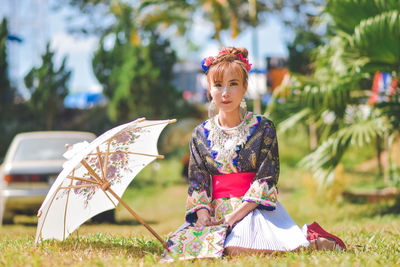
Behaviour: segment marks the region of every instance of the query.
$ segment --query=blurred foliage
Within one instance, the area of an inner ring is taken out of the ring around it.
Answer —
[[[377,71],[383,71],[390,72],[394,77],[398,77],[400,66],[400,47],[398,42],[400,34],[400,16],[398,11],[399,5],[393,5],[393,1],[331,0],[327,4],[322,16],[326,21],[327,26],[330,30],[325,33],[326,42],[316,48],[313,53],[312,68],[312,73],[308,75],[293,74],[289,86],[284,86],[275,91],[275,100],[279,99],[294,111],[280,125],[281,130],[296,127],[300,124],[307,125],[310,136],[315,138],[317,147],[314,151],[303,159],[299,164],[311,170],[322,186],[333,183],[336,167],[343,159],[343,155],[351,147],[377,144],[378,156],[383,144],[376,140],[383,140],[385,136],[394,136],[398,129],[398,125],[400,118],[397,114],[399,105],[398,97],[394,97],[390,102],[372,107],[365,104],[372,85],[373,74]],[[275,114],[280,105],[276,103],[270,106],[270,112]]]
[[[98,135],[118,124],[144,116],[150,119],[180,118],[190,116],[200,116],[197,108],[184,100],[181,94],[172,84],[173,74],[172,70],[176,60],[175,52],[170,46],[169,41],[159,34],[164,31],[167,20],[173,21],[175,26],[180,15],[183,19],[184,14],[175,14],[173,10],[167,10],[163,13],[157,12],[152,15],[150,10],[145,12],[137,6],[117,1],[88,1],[81,4],[77,1],[70,1],[71,4],[77,6],[86,14],[95,9],[102,9],[104,17],[91,24],[95,32],[101,36],[101,41],[93,59],[93,68],[95,74],[104,88],[104,93],[109,99],[107,105],[83,110],[64,108],[63,101],[68,92],[68,81],[71,74],[66,65],[66,57],[57,69],[54,63],[54,56],[56,52],[51,50],[48,44],[40,66],[32,68],[26,76],[24,81],[27,88],[31,94],[30,99],[26,100],[16,94],[15,90],[11,87],[8,76],[6,56],[7,24],[3,21],[1,27],[0,50],[0,82],[1,86],[0,97],[1,104],[0,109],[2,113],[0,124],[3,133],[0,139],[0,161],[13,137],[17,132],[40,130],[84,130],[92,132]],[[81,27],[83,33],[85,27]]]
[[[32,68],[25,77],[24,81],[27,88],[31,94],[28,104],[36,120],[40,125],[38,128],[42,127],[47,130],[53,130],[55,127],[55,123],[64,108],[63,102],[68,92],[67,84],[70,77],[71,73],[66,67],[66,56],[62,61],[61,65],[58,69],[54,65],[54,58],[55,52],[50,50],[50,43],[47,43],[46,50],[42,57],[42,62],[41,66]]]
[[[276,2],[278,6],[282,12],[280,13],[282,21],[288,26],[293,29],[307,29],[313,26],[316,20],[321,14],[321,10],[326,4],[327,0],[277,0]]]
[[[283,7],[281,13],[281,18],[287,28],[292,30],[294,33],[294,39],[288,42],[287,46],[289,54],[288,59],[288,67],[291,72],[307,75],[311,74],[313,69],[313,52],[315,48],[321,45],[326,41],[325,38],[326,33],[329,29],[322,18],[322,9],[325,5],[325,0],[292,0],[290,1],[283,1]]]
[[[97,135],[99,135],[104,132],[117,125],[110,120],[107,113],[107,105],[100,105],[102,106],[97,106],[87,109],[65,109],[62,115],[62,124],[60,129],[68,130],[87,131],[92,132]]]
[[[87,34],[95,34],[101,37],[100,45],[93,58],[94,73],[104,88],[104,93],[109,99],[108,106],[85,110],[71,109],[64,109],[61,102],[65,94],[66,83],[68,79],[64,61],[58,70],[54,69],[53,58],[54,52],[49,49],[44,57],[42,66],[32,69],[25,81],[33,96],[26,104],[22,98],[19,106],[13,105],[17,109],[15,123],[7,122],[13,133],[23,130],[61,129],[68,130],[87,130],[98,134],[115,125],[142,116],[154,118],[201,116],[197,108],[185,102],[181,96],[171,84],[172,67],[176,60],[175,52],[171,48],[166,37],[171,38],[170,31],[179,35],[184,35],[199,15],[214,25],[213,39],[220,40],[221,31],[230,30],[233,38],[249,26],[256,26],[266,19],[267,15],[278,10],[283,11],[289,7],[297,12],[302,12],[300,7],[311,0],[286,1],[236,0],[198,0],[192,1],[170,0],[115,1],[101,0],[69,0],[67,4],[80,10],[89,21],[71,17],[70,26],[72,30]],[[36,115],[23,124],[18,122],[28,119],[30,110]],[[59,97],[48,97],[55,94],[50,91],[51,86]],[[62,8],[62,4],[54,3],[55,7]],[[171,145],[165,149],[170,150]]]
[[[9,77],[9,66],[7,62],[7,44],[11,41],[7,41],[8,35],[8,27],[7,20],[3,18],[0,28],[0,128],[1,132],[0,139],[0,163],[1,163],[14,135],[21,131],[29,131],[35,129],[37,126],[35,118],[33,118],[29,108],[23,101],[22,97],[18,93],[11,83]]]
[[[12,131],[8,125],[13,119],[13,101],[15,93],[15,89],[11,85],[8,75],[8,70],[7,53],[6,46],[8,35],[8,24],[7,19],[4,18],[0,25],[0,128],[2,133],[0,136],[0,163],[2,160],[2,156],[5,152],[8,146],[7,142],[10,138]]]
[[[322,44],[321,36],[317,34],[311,30],[304,30],[300,29],[296,31],[296,35],[293,41],[289,44],[287,46],[289,53],[288,63],[288,67],[291,72],[303,74],[311,74],[312,70],[312,51],[317,47]]]
[[[129,5],[121,5],[117,18],[117,22],[111,30],[102,36],[99,48],[95,53],[93,59],[93,69],[96,76],[103,87],[103,93],[109,98],[108,111],[111,120],[115,122],[124,122],[132,120],[138,117],[147,117],[153,119],[160,119],[170,117],[182,117],[192,115],[196,112],[195,108],[185,101],[178,90],[172,84],[173,74],[172,70],[176,60],[175,52],[170,46],[169,41],[161,37],[154,31],[140,33],[134,19],[135,13]],[[111,37],[114,45],[107,50],[105,39],[110,40]]]
[[[150,29],[162,35],[171,35],[176,34],[187,38],[188,43],[192,44],[187,32],[195,22],[199,15],[206,21],[211,22],[214,31],[210,37],[216,40],[222,47],[221,34],[224,31],[229,31],[232,38],[236,38],[239,34],[247,28],[259,25],[266,20],[267,15],[285,8],[299,9],[304,3],[318,0],[299,0],[295,1],[289,0],[188,0],[141,0],[126,2],[128,1],[90,0],[68,0],[69,5],[75,7],[88,16],[89,21],[96,21],[99,11],[104,15],[112,14],[117,15],[119,8],[123,5],[129,5],[134,11],[139,13],[135,17],[135,22],[141,30],[146,31]],[[105,25],[102,23],[85,23],[81,28],[81,32],[88,33],[99,33],[99,27],[103,27],[103,32],[107,32],[110,25]]]
[[[175,154],[179,156],[183,156],[189,153],[189,142],[192,135],[192,132],[195,127],[204,121],[204,119],[188,118],[184,118],[186,119],[179,120],[175,123],[169,126],[165,129],[161,139],[159,143],[162,146],[161,153]]]
[[[226,0],[222,1],[218,0],[198,0],[191,3],[194,10],[198,10],[206,20],[211,22],[214,27],[214,33],[211,37],[216,40],[223,46],[221,39],[221,32],[228,29],[232,38],[236,38],[242,31],[249,27],[258,25],[265,19],[264,14],[276,9],[276,1],[246,0]]]
[[[0,25],[0,113],[5,114],[11,105],[12,105],[15,93],[15,89],[11,85],[8,75],[8,66],[7,57],[6,44],[8,36],[8,23],[6,18],[3,19]]]

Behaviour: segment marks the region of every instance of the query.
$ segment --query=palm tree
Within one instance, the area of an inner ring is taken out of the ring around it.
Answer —
[[[229,30],[232,38],[236,38],[246,27],[259,25],[260,21],[258,16],[260,13],[273,10],[277,6],[267,4],[266,1],[254,0],[192,0],[189,5],[187,1],[177,0],[143,0],[141,6],[144,7],[149,7],[153,10],[154,14],[161,14],[157,17],[164,19],[170,17],[172,22],[174,18],[176,18],[174,14],[184,14],[187,19],[184,25],[189,26],[196,21],[192,20],[196,12],[200,12],[201,16],[212,23],[214,30],[212,38],[216,40],[222,48],[221,32],[224,31]]]
[[[156,29],[160,32],[164,31],[171,26],[175,26],[179,35],[183,35],[191,25],[190,23],[193,12],[193,6],[185,1],[173,0],[166,0],[162,1],[158,0],[141,0],[139,8],[133,9],[138,15],[138,26],[146,30],[152,30]]]
[[[325,185],[331,183],[334,178],[334,171],[342,159],[343,154],[353,145],[363,146],[370,143],[376,139],[382,139],[385,134],[392,136],[398,131],[400,117],[392,114],[399,114],[400,104],[398,100],[370,108],[365,102],[370,85],[372,75],[377,71],[391,72],[397,78],[400,72],[400,6],[397,0],[364,1],[360,0],[328,0],[324,13],[329,15],[334,33],[327,44],[317,48],[315,55],[314,72],[312,76],[308,77],[298,75],[293,77],[291,90],[296,93],[288,98],[288,102],[297,103],[297,112],[279,125],[283,129],[287,129],[302,121],[310,121],[318,125],[319,143],[317,148],[303,159],[300,164],[311,170],[320,183]]]

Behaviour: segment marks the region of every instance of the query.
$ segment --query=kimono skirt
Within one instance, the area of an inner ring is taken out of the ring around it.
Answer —
[[[279,201],[273,211],[262,209],[261,205],[252,211],[236,224],[226,238],[224,247],[239,247],[249,249],[279,251],[290,251],[302,246],[306,247],[310,245],[306,238],[307,224],[301,230],[293,220]],[[217,201],[220,198],[242,197],[249,188],[255,173],[231,173],[233,174],[215,175],[212,178],[212,189],[213,201]]]

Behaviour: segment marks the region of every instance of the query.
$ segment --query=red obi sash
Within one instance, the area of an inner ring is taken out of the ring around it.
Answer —
[[[235,173],[219,175],[212,175],[212,199],[215,199],[225,197],[239,197],[244,196],[247,191],[250,187],[256,173],[254,172],[245,172],[241,173]]]

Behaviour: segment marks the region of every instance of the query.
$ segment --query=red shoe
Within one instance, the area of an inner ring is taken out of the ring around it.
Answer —
[[[307,240],[313,240],[319,238],[317,237],[329,238],[334,239],[336,243],[341,249],[346,250],[346,246],[342,240],[338,237],[325,231],[318,223],[314,222],[312,224],[308,225],[307,230]]]

